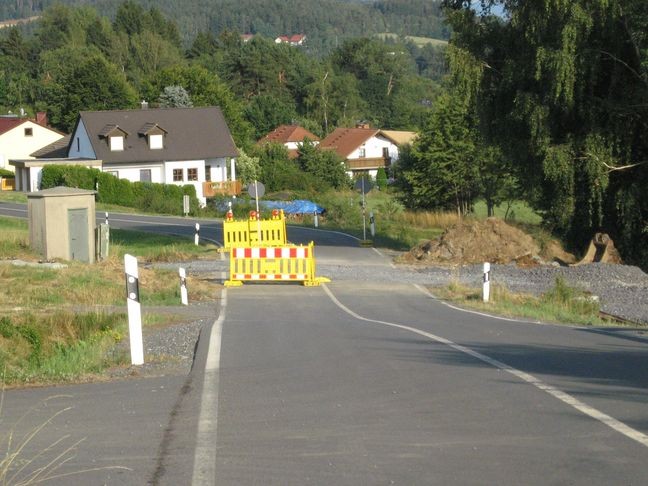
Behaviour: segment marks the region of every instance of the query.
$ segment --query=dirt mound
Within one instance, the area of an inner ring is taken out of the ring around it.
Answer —
[[[505,263],[516,262],[522,265],[540,264],[542,260],[553,260],[555,252],[559,250],[563,260],[570,261],[573,257],[562,250],[555,241],[555,248],[548,250],[550,254],[543,254],[540,259],[540,248],[531,236],[497,218],[489,218],[483,221],[474,221],[460,223],[446,230],[438,239],[425,242],[418,245],[402,257],[404,262],[425,262],[437,264],[466,264],[486,262],[495,263]]]

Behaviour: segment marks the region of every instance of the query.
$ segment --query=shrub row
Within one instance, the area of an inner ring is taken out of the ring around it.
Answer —
[[[196,211],[199,205],[194,186],[190,185],[179,186],[175,185],[144,182],[132,182],[125,179],[121,179],[102,171],[81,166],[53,165],[46,165],[42,172],[41,188],[45,189],[58,186],[64,186],[90,190],[98,190],[97,201],[108,204],[114,204],[152,212],[182,215],[183,209],[183,195],[189,195],[192,212]]]

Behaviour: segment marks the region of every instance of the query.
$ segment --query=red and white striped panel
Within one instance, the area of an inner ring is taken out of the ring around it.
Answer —
[[[233,279],[236,280],[300,280],[306,280],[306,274],[234,274]]]
[[[233,254],[234,258],[239,259],[243,259],[276,258],[293,259],[297,258],[301,259],[308,258],[308,247],[270,247],[266,248],[262,247],[254,248],[235,248]]]

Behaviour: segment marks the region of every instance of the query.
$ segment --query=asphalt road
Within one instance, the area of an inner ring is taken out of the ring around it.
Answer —
[[[59,479],[51,484],[273,484],[282,485],[323,484],[506,484],[574,484],[578,485],[645,484],[648,460],[648,341],[637,336],[506,320],[455,309],[436,300],[422,288],[415,285],[359,281],[334,282],[317,288],[294,285],[247,285],[226,290],[213,326],[202,331],[193,371],[187,376],[173,376],[64,387],[5,391],[1,417],[2,439],[14,441],[65,407],[74,407],[52,418],[20,454],[20,459],[34,457],[54,440],[70,435],[65,441],[86,440],[77,446],[76,456],[60,470],[67,473],[89,468],[123,467],[128,469],[101,469]],[[356,266],[390,264],[375,250],[353,247],[353,238],[311,230],[290,230],[290,240],[326,238],[327,244],[317,248],[318,262]],[[162,220],[171,228],[191,232],[192,222]]]

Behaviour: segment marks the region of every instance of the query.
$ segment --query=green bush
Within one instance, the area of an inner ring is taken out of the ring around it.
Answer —
[[[5,178],[14,178],[15,176],[15,175],[12,171],[5,169],[1,169],[0,167],[0,177]]]
[[[120,205],[150,212],[174,214],[182,214],[183,206],[183,195],[189,195],[192,212],[196,210],[199,206],[195,188],[193,185],[180,186],[145,182],[131,182],[125,179],[120,179],[105,172],[80,166],[48,165],[42,169],[42,189],[63,185],[69,187],[76,187],[90,190],[98,188],[97,201],[102,203]]]
[[[387,186],[388,184],[388,180],[386,172],[384,168],[385,167],[379,167],[377,171],[376,178],[376,184],[380,190],[384,190]]]

